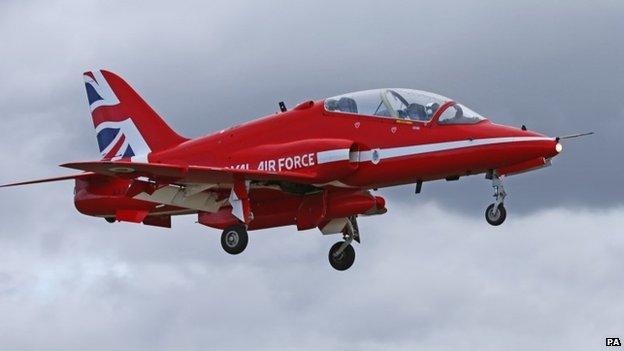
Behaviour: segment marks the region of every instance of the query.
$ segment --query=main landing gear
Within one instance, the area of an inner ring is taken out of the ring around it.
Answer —
[[[355,250],[351,244],[353,241],[360,242],[359,231],[356,216],[352,216],[346,219],[348,220],[342,232],[343,236],[343,241],[337,242],[330,248],[328,256],[329,261],[332,267],[337,270],[342,271],[346,270],[353,265],[355,258]],[[234,255],[242,253],[245,249],[248,243],[248,236],[246,226],[242,224],[237,224],[226,228],[222,233],[221,238],[221,244],[224,250],[228,253]]]
[[[507,194],[506,193],[502,181],[503,177],[496,175],[494,171],[489,175],[492,180],[492,185],[495,190],[495,202],[487,207],[485,214],[486,221],[492,226],[496,226],[501,225],[505,221],[506,217],[506,210],[504,206],[504,200]]]
[[[246,228],[243,224],[237,224],[229,227],[224,230],[221,236],[221,243],[224,250],[228,253],[234,255],[242,253],[245,249],[248,243],[248,236]]]
[[[354,240],[360,243],[359,231],[356,216],[347,217],[347,223],[342,233],[344,241],[335,243],[329,250],[328,258],[331,265],[334,269],[341,271],[347,270],[349,268],[353,265],[355,258],[355,250],[351,244]]]

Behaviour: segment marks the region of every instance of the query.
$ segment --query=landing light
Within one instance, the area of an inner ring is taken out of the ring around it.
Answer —
[[[557,143],[555,147],[555,149],[559,154],[563,149],[563,145],[559,143]]]

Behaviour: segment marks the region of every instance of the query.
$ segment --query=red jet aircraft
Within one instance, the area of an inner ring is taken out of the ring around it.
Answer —
[[[500,225],[506,217],[503,177],[549,166],[551,159],[562,151],[561,138],[553,138],[519,128],[495,124],[465,106],[440,95],[409,89],[380,89],[350,93],[318,101],[305,101],[288,111],[280,102],[281,112],[194,139],[184,138],[171,129],[155,111],[120,77],[108,71],[85,72],[84,77],[88,100],[102,160],[68,163],[61,166],[84,171],[80,174],[4,185],[10,186],[71,179],[75,180],[74,204],[82,214],[104,218],[107,222],[123,221],[170,228],[172,215],[196,214],[200,224],[222,230],[221,243],[226,253],[239,254],[247,247],[249,230],[295,225],[299,231],[318,227],[323,234],[342,234],[344,240],[333,245],[329,252],[329,262],[336,270],[346,270],[353,264],[355,257],[352,241],[361,241],[356,217],[379,215],[387,212],[384,198],[370,193],[379,188],[415,182],[417,194],[423,182],[441,179],[456,180],[463,176],[485,173],[495,189],[495,200],[485,211],[486,221],[492,225]]]

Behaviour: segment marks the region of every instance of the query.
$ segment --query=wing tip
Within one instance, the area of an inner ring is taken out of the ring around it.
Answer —
[[[0,188],[4,188],[11,187],[26,185],[37,184],[41,183],[52,182],[68,180],[72,180],[90,177],[95,174],[92,172],[86,172],[78,174],[57,177],[45,178],[26,181],[11,183],[4,184],[0,185]]]

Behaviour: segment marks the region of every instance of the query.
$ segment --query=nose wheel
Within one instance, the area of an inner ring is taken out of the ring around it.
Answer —
[[[329,250],[328,258],[331,266],[335,269],[341,271],[349,269],[353,264],[355,260],[355,251],[351,243],[355,240],[360,243],[359,229],[357,223],[356,216],[352,216],[347,219],[347,223],[343,232],[344,241],[335,243]]]
[[[487,208],[485,212],[485,216],[486,220],[489,224],[493,226],[497,226],[501,224],[505,221],[506,217],[506,209],[502,203],[495,207],[495,204],[490,204]]]
[[[506,217],[506,210],[504,206],[504,200],[507,194],[505,190],[502,182],[504,177],[496,175],[493,171],[492,178],[492,185],[495,190],[495,194],[493,195],[495,198],[495,202],[487,207],[485,212],[485,216],[486,220],[490,225],[495,226],[499,226],[505,221]]]

